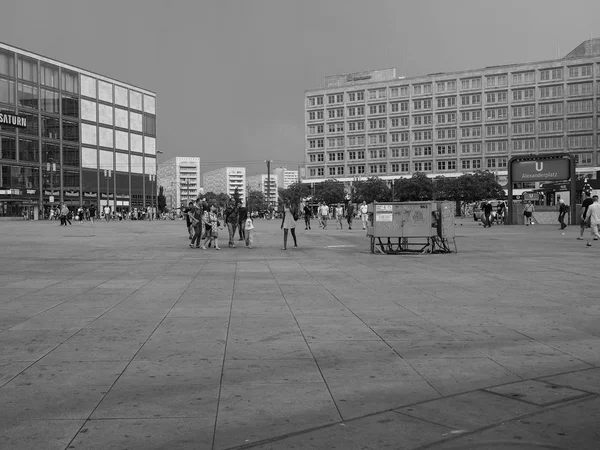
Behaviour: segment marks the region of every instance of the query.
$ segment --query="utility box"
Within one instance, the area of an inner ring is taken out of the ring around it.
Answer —
[[[447,253],[451,252],[449,245],[451,239],[456,252],[454,214],[452,202],[441,202],[425,201],[423,202],[373,202],[368,209],[370,221],[367,233],[371,240],[371,251],[391,254],[407,252],[426,252]]]

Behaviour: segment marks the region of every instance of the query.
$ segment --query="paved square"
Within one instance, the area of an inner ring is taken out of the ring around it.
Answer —
[[[354,448],[349,443],[356,439],[357,448],[440,446],[452,449],[462,433],[484,433],[497,439],[502,429],[499,423],[539,417],[538,424],[560,422],[561,408],[594,418],[599,415],[598,389],[594,383],[600,362],[600,299],[598,294],[600,243],[590,248],[575,239],[580,229],[570,226],[563,236],[556,226],[483,228],[470,220],[457,221],[458,255],[371,255],[363,230],[298,230],[299,248],[283,251],[279,221],[256,220],[256,248],[229,248],[221,241],[222,251],[190,249],[183,221],[97,223],[59,227],[56,222],[0,222],[0,448],[22,449],[41,448],[192,448],[196,449],[259,448]],[[539,386],[541,379],[585,394],[554,397],[535,406],[499,395],[519,386]],[[565,423],[563,429],[587,430],[574,441],[580,448],[598,448],[595,431],[586,429],[586,423]],[[556,435],[555,445],[569,445],[568,436]],[[408,429],[421,434],[408,440]],[[459,416],[465,407],[471,416]]]

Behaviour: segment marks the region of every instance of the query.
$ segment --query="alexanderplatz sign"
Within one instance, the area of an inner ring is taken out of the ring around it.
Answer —
[[[508,216],[509,224],[513,223],[512,208],[513,183],[522,182],[546,182],[550,181],[561,182],[569,181],[570,189],[570,196],[572,205],[571,210],[571,223],[576,223],[576,209],[574,203],[576,196],[576,184],[575,161],[573,156],[565,153],[554,153],[556,154],[517,156],[511,158],[508,164],[508,189],[509,207]]]

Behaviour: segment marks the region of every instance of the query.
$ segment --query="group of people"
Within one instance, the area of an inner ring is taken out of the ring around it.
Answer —
[[[593,197],[589,191],[585,193],[586,198],[582,201],[582,211],[580,229],[580,236],[576,239],[583,240],[584,231],[588,228],[590,229],[590,234],[587,240],[586,247],[592,247],[591,240],[600,240],[600,204],[598,195],[593,195]]]
[[[345,217],[349,229],[351,230],[354,218],[358,215],[361,218],[363,230],[365,229],[368,221],[368,207],[365,201],[356,210],[353,203],[348,204],[345,211],[343,205],[339,203],[330,208],[326,203],[322,202],[317,205],[317,217],[319,225],[319,228],[327,229],[327,223],[333,213],[333,218],[336,222],[336,229],[343,229],[343,222]],[[310,206],[307,203],[303,208],[305,224],[305,230],[310,230],[312,213]]]

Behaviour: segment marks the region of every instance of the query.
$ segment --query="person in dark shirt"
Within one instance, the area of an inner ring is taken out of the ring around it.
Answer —
[[[182,211],[185,217],[186,221],[186,227],[188,231],[189,239],[192,240],[194,236],[194,228],[193,230],[191,219],[189,215],[189,212],[193,210],[194,204],[194,203],[190,201],[187,208],[184,208]]]
[[[238,204],[238,225],[239,241],[244,241],[245,239],[245,221],[247,217],[248,212],[247,208],[240,204]]]
[[[347,220],[348,226],[351,231],[352,228],[352,224],[354,216],[354,205],[353,203],[349,203],[347,209]]]
[[[234,241],[236,229],[239,225],[241,226],[239,218],[239,205],[232,200],[228,205],[224,213],[224,220],[228,229],[229,243],[230,249],[235,247]]]
[[[582,211],[580,227],[580,237],[576,238],[579,240],[583,240],[583,235],[586,228],[589,228],[589,224],[587,224],[585,219],[588,209],[593,203],[591,196],[591,192],[586,190],[585,194],[585,198],[582,203]],[[593,238],[596,240],[598,238]]]
[[[564,218],[568,211],[567,205],[565,203],[563,199],[559,199],[559,215],[558,220],[561,225],[560,231],[567,227],[566,223],[564,222]]]
[[[484,228],[489,227],[491,227],[491,215],[493,207],[491,203],[487,201],[483,209],[484,213]]]
[[[310,208],[308,204],[305,204],[305,205],[303,209],[305,225],[305,230],[310,230],[311,228],[311,222],[310,224],[311,216],[311,212]]]

